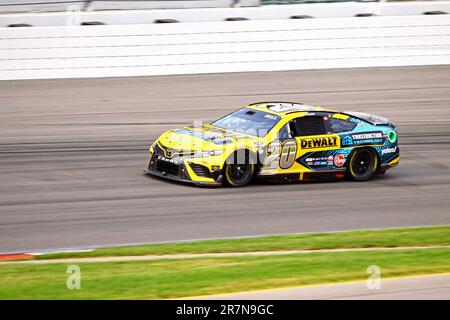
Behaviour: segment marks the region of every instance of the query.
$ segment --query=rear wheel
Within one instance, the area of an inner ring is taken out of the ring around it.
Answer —
[[[378,164],[378,160],[377,156],[373,150],[369,148],[363,148],[359,149],[356,149],[352,154],[350,158],[348,167],[347,172],[350,178],[356,181],[366,181],[373,177],[377,169]]]
[[[250,155],[248,150],[244,150],[240,151],[236,151],[227,159],[224,171],[225,183],[233,187],[242,187],[248,184],[252,180],[255,170],[255,164]]]

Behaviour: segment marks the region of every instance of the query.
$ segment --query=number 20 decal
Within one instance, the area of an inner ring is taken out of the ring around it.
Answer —
[[[282,143],[279,141],[274,141],[268,144],[267,149],[267,156],[265,160],[264,166],[271,169],[275,169],[279,167],[283,169],[288,169],[293,165],[297,151],[297,144],[295,140],[287,140]]]

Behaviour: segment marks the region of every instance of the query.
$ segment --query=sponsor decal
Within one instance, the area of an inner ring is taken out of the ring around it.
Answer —
[[[326,161],[329,159],[326,157],[317,157],[313,158],[306,158],[305,161]]]
[[[157,159],[161,161],[164,161],[176,164],[178,165],[179,163],[180,162],[175,159],[170,159],[160,155],[158,155]]]
[[[340,167],[344,165],[346,160],[344,155],[343,154],[339,154],[335,156],[334,161],[334,162],[336,166]]]
[[[353,134],[352,137],[353,141],[357,140],[367,140],[378,139],[382,139],[383,137],[383,133],[381,132],[368,132],[370,133]]]
[[[331,154],[327,159],[327,164],[328,166],[332,166],[334,161],[334,158]]]
[[[352,145],[373,144],[382,144],[384,141],[386,137],[381,131],[377,131],[375,132],[356,133],[354,134],[348,135],[342,138],[342,145],[350,146]]]
[[[343,138],[342,143],[344,145],[353,145],[353,138],[352,140],[351,136],[347,136]]]
[[[309,138],[301,139],[301,148],[304,149],[322,148],[327,147],[332,147],[337,146],[337,137],[324,137],[320,138]]]
[[[397,151],[397,146],[396,146],[392,148],[386,148],[381,151],[381,154],[384,155],[394,153],[398,152]]]
[[[318,157],[309,157],[305,159],[304,158],[304,163],[308,165],[309,166],[332,166],[334,157],[331,154],[330,156]]]
[[[273,115],[267,114],[263,117],[266,118],[273,120],[278,120],[278,117]]]

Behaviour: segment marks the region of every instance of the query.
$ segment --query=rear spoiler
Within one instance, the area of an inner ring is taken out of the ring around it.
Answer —
[[[368,122],[373,125],[382,125],[389,126],[395,128],[395,125],[386,118],[379,116],[358,112],[343,112],[348,115],[365,121]]]

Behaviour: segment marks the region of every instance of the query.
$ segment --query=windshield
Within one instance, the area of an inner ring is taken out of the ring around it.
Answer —
[[[243,108],[220,119],[210,124],[212,125],[221,128],[238,132],[254,136],[262,137],[266,136],[269,131],[278,123],[281,118],[279,116],[264,112],[248,108]]]

